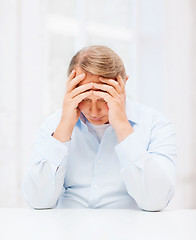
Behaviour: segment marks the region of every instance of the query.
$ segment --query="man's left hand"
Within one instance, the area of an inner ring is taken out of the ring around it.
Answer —
[[[93,94],[102,98],[106,101],[109,109],[108,115],[109,117],[109,121],[111,125],[117,133],[121,131],[125,126],[129,127],[129,129],[132,128],[128,120],[126,115],[125,102],[126,98],[125,85],[121,76],[118,76],[116,82],[114,79],[110,79],[101,77],[98,79],[104,84],[100,84],[94,83],[94,87],[103,91],[93,91]]]

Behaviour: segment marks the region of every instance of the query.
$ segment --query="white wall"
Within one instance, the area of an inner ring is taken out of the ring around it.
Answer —
[[[195,50],[196,36],[195,31],[196,23],[195,19],[196,7],[194,0],[126,0],[120,1],[116,0],[111,9],[111,0],[100,1],[80,0],[74,1],[62,0],[0,0],[0,7],[0,134],[0,207],[13,207],[26,205],[20,193],[21,181],[32,152],[37,131],[43,119],[57,108],[61,107],[66,78],[66,69],[70,59],[74,52],[85,44],[105,44],[115,48],[125,61],[130,80],[127,86],[127,91],[134,99],[163,111],[175,123],[178,139],[178,146],[179,156],[177,164],[178,174],[177,189],[175,197],[169,206],[171,208],[196,208],[196,192],[195,135],[196,131],[195,124],[196,117],[195,76],[196,48]],[[104,20],[109,12],[111,14],[119,12],[119,19]],[[74,18],[75,12],[79,12],[81,2],[86,7],[81,15]],[[96,11],[98,7],[105,6],[100,19]],[[85,20],[90,24],[85,26]],[[120,38],[115,32],[120,32]],[[110,35],[107,30],[111,30]],[[85,35],[77,37],[83,33]]]
[[[0,130],[1,134],[0,143],[0,193],[1,191],[0,204],[1,207],[7,206],[12,207],[17,206],[21,206],[24,202],[20,193],[21,180],[23,176],[24,170],[31,154],[34,143],[35,134],[43,118],[44,94],[44,48],[44,14],[43,1],[35,0],[34,1],[28,0],[0,0],[0,31],[1,35],[0,40],[1,41],[0,48],[1,52],[0,63],[0,72],[1,94],[0,109],[1,119]]]
[[[20,102],[19,95],[20,89],[19,70],[18,51],[17,46],[19,42],[18,35],[19,28],[17,18],[18,20],[17,9],[17,3],[14,1],[0,1],[0,31],[1,35],[0,40],[0,81],[1,85],[0,90],[0,194],[0,202],[1,206],[14,206],[17,202],[19,182],[18,176],[19,164],[19,160],[20,152],[18,148],[20,139],[18,126],[20,121],[20,114],[19,110]]]
[[[177,186],[175,198],[170,206],[173,207],[196,208],[196,163],[195,159],[196,153],[195,135],[196,129],[195,125],[196,119],[196,97],[195,93],[196,89],[196,43],[196,36],[195,32],[196,26],[196,4],[194,0],[167,0],[165,7],[166,20],[165,25],[165,60],[164,83],[164,101],[165,111],[175,124],[176,128],[178,144],[178,163],[177,161],[178,177]]]

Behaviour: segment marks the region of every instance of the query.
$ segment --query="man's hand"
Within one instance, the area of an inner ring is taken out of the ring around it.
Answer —
[[[66,86],[66,92],[64,96],[62,115],[61,120],[66,122],[69,126],[74,127],[79,118],[80,114],[80,110],[78,109],[78,105],[81,101],[92,93],[91,89],[94,83],[90,83],[82,85],[78,87],[77,86],[80,82],[84,80],[87,74],[83,73],[78,75],[76,75],[76,70],[73,70],[68,79]]]
[[[123,140],[134,131],[129,122],[126,115],[125,103],[126,95],[125,89],[125,85],[121,76],[118,76],[116,81],[113,79],[109,79],[101,77],[98,79],[104,84],[100,84],[94,83],[94,88],[102,90],[100,91],[93,91],[93,94],[102,98],[106,101],[109,109],[108,116],[109,114],[109,121],[116,133],[119,143]]]
[[[77,75],[75,70],[73,70],[69,76],[68,79],[66,86],[66,92],[64,96],[63,106],[62,111],[61,119],[59,124],[57,128],[54,133],[53,137],[62,142],[66,142],[70,140],[72,133],[74,127],[80,116],[80,111],[78,108],[78,104],[85,98],[92,94],[92,90],[91,89],[93,85],[93,83],[84,84],[84,85],[77,87],[77,86],[81,81],[85,79],[86,75],[84,73]]]

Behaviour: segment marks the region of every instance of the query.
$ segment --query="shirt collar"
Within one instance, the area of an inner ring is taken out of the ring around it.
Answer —
[[[86,119],[84,115],[83,116],[82,112],[80,112],[80,120],[84,123],[86,124]]]
[[[126,113],[128,120],[135,124],[139,122],[138,119],[137,110],[136,112],[134,101],[130,99],[127,97],[126,100]]]

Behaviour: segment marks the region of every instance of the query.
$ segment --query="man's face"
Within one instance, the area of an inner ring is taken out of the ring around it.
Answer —
[[[108,111],[109,109],[106,102],[105,103],[104,99],[94,95],[95,94],[91,94],[88,98],[83,99],[83,101],[79,103],[78,107],[79,109],[87,119],[89,122],[95,125],[99,125],[104,124],[109,122]],[[85,72],[86,76],[85,79],[80,82],[78,86],[80,86],[91,82],[100,83],[99,76],[88,73],[79,67],[77,67],[76,70],[76,74],[78,75],[84,72]]]

